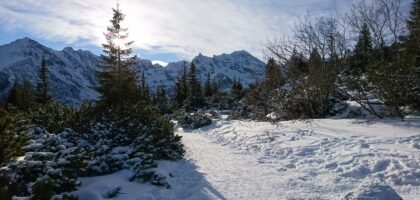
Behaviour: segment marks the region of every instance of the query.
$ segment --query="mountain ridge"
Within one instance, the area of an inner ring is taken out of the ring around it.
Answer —
[[[27,79],[34,86],[37,81],[39,66],[41,59],[46,58],[51,83],[53,88],[53,96],[60,102],[71,105],[78,105],[85,100],[95,100],[99,95],[93,88],[97,83],[95,79],[95,73],[100,60],[99,56],[87,50],[76,50],[71,47],[66,47],[61,50],[55,50],[44,45],[30,38],[26,37],[0,46],[0,98],[4,99],[7,93],[15,81],[20,82]],[[228,91],[233,79],[239,79],[247,86],[263,78],[265,63],[244,50],[240,50],[228,54],[224,53],[220,55],[206,56],[200,53],[190,61],[182,61],[170,62],[166,67],[158,64],[153,64],[151,60],[143,59],[139,59],[137,63],[133,68],[136,72],[140,73],[144,72],[146,76],[147,82],[153,90],[162,85],[171,90],[179,74],[185,67],[189,67],[192,61],[196,66],[198,77],[202,83],[207,78],[207,74],[210,74],[212,79],[217,82],[221,90]]]

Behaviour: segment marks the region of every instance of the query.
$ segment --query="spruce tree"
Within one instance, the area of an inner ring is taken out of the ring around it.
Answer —
[[[127,29],[121,27],[121,22],[124,20],[125,16],[120,9],[117,3],[117,8],[113,10],[113,18],[110,20],[111,24],[107,29],[108,33],[105,33],[106,43],[102,45],[104,49],[101,58],[100,69],[97,74],[97,78],[99,85],[96,89],[101,95],[99,99],[100,105],[107,107],[114,107],[118,108],[127,103],[131,104],[136,102],[138,100],[137,77],[136,73],[132,70],[132,66],[136,63],[136,56],[131,56],[133,50],[129,47],[133,44],[133,41],[125,42],[128,36]]]
[[[144,71],[143,71],[140,79],[139,92],[140,97],[139,95],[140,100],[146,102],[147,104],[150,100],[150,90],[148,84],[147,84]]]
[[[291,56],[289,60],[290,60],[288,64],[288,69],[287,78],[290,79],[295,79],[299,77],[307,75],[308,71],[308,68],[307,63],[303,55],[299,53],[298,53],[296,49],[294,49]]]
[[[197,78],[196,71],[196,67],[194,63],[192,63],[190,69],[190,71],[188,75],[188,88],[189,86],[188,95],[188,108],[192,110],[196,110],[198,108],[203,105],[204,101],[202,93],[202,90],[201,85],[198,79]]]
[[[265,73],[266,87],[267,85],[268,89],[275,89],[279,87],[282,83],[280,69],[280,67],[273,58],[270,58],[267,63]]]
[[[6,102],[7,104],[12,106],[19,107],[21,103],[22,93],[22,89],[20,85],[17,81],[15,81],[12,87],[9,92]]]
[[[4,166],[12,158],[23,154],[23,150],[22,147],[24,142],[22,137],[18,137],[16,134],[15,127],[13,122],[8,112],[0,108],[0,168]]]
[[[204,88],[204,96],[207,97],[211,97],[213,94],[213,90],[210,74],[209,72],[207,75],[206,83],[205,81]]]
[[[36,102],[42,105],[45,105],[52,101],[51,90],[51,89],[48,78],[48,72],[47,68],[46,61],[45,59],[42,59],[40,67],[39,74],[38,82],[36,86]]]
[[[243,87],[240,81],[235,78],[233,82],[231,90],[231,94],[233,98],[235,101],[239,101],[243,96]]]
[[[365,23],[364,23],[360,32],[357,43],[355,47],[354,54],[354,62],[353,71],[356,70],[360,70],[360,72],[364,73],[369,62],[369,58],[372,50],[372,45],[370,32],[367,24]]]
[[[419,91],[420,89],[420,35],[420,0],[414,0],[410,14],[410,18],[407,22],[407,27],[409,32],[406,42],[405,40],[406,52],[406,63],[408,66],[410,73],[414,74],[415,84],[415,88],[413,94],[411,98],[411,103],[415,103],[420,110],[420,104],[418,100],[420,97]]]
[[[33,95],[34,97],[34,93],[33,90],[29,81],[25,80],[23,84],[24,85],[19,84],[16,80],[9,92],[6,102],[7,104],[15,107],[19,109],[20,110],[26,111],[32,107],[34,100]]]
[[[174,98],[174,103],[177,108],[180,108],[184,106],[185,101],[187,98],[188,91],[187,88],[187,73],[186,66],[184,66],[183,70],[178,77],[178,78],[175,84],[174,93],[175,91]]]

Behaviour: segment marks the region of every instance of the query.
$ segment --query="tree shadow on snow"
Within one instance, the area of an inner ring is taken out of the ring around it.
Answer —
[[[159,161],[159,168],[157,171],[167,176],[167,180],[172,187],[168,190],[172,190],[171,198],[167,199],[178,199],[193,200],[197,199],[204,200],[223,200],[227,199],[210,184],[206,179],[203,173],[199,172],[195,164],[188,160],[174,161],[176,162],[168,161]]]

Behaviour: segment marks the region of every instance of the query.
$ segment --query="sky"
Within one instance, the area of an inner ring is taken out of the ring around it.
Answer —
[[[355,0],[119,0],[121,9],[126,15],[123,26],[129,29],[129,39],[134,41],[133,48],[135,53],[141,58],[149,59],[162,64],[183,59],[189,60],[200,53],[209,56],[232,52],[238,50],[245,50],[262,59],[263,46],[271,38],[291,35],[290,28],[299,17],[309,12],[314,15],[320,15],[345,12]],[[97,54],[101,53],[101,43],[105,41],[104,34],[112,16],[112,8],[116,6],[118,0],[0,0],[0,45],[8,43],[20,38],[29,37],[49,47],[59,50],[67,46],[77,49],[85,49]]]

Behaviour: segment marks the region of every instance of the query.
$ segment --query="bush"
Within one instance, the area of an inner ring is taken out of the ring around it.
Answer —
[[[205,113],[201,112],[192,113],[180,112],[176,114],[175,113],[175,118],[178,122],[179,125],[184,128],[197,129],[206,126],[210,125],[212,123],[212,119]]]
[[[0,108],[0,167],[4,166],[8,161],[14,157],[18,156],[23,154],[22,146],[24,141],[24,138],[16,134],[15,127],[11,117],[10,117],[9,113],[4,110]]]

